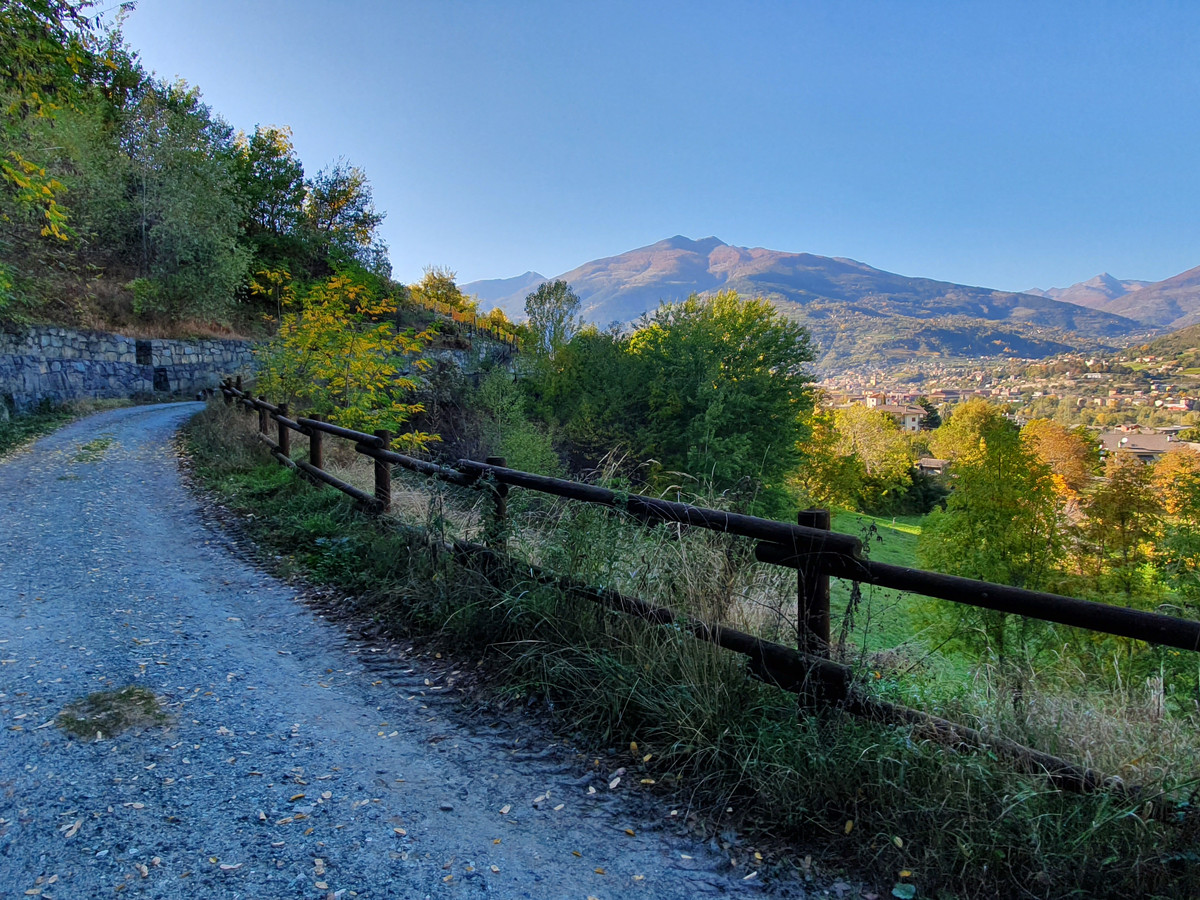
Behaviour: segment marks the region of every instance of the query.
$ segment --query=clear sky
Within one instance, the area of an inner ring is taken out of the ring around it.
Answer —
[[[677,234],[718,237],[732,244],[851,257],[891,271],[1012,290],[1070,284],[1106,270],[1119,277],[1158,280],[1200,264],[1200,2],[975,2],[971,0],[870,2],[656,2],[296,0],[140,0],[124,31],[148,69],[198,85],[209,104],[237,128],[287,124],[309,173],[342,155],[369,174],[397,279],[415,281],[428,264],[448,266],[463,282],[536,270],[547,276]]]

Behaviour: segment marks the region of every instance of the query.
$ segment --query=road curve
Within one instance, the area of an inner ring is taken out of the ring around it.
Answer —
[[[569,753],[503,723],[474,721],[460,712],[446,687],[451,671],[425,672],[418,661],[351,639],[296,600],[295,590],[232,555],[226,539],[205,525],[181,482],[171,439],[200,403],[125,408],[84,418],[0,463],[0,898],[398,898],[494,896],[504,898],[681,898],[737,892],[802,898],[804,890],[788,883],[766,887],[737,849],[691,843],[673,830],[668,808],[648,810],[610,786],[607,768],[582,777]],[[169,713],[168,724],[85,741],[71,737],[54,724],[58,711],[82,695],[133,684],[153,689]]]

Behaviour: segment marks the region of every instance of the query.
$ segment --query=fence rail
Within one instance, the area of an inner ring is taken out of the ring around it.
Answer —
[[[854,714],[880,721],[916,725],[933,738],[948,744],[987,747],[1004,755],[1024,770],[1044,774],[1061,787],[1082,792],[1117,783],[1100,774],[1051,755],[914,710],[870,698],[855,689],[852,669],[829,659],[829,577],[898,590],[1189,651],[1200,652],[1200,622],[1150,612],[876,562],[863,557],[860,539],[829,530],[829,514],[823,510],[803,510],[793,524],[638,495],[507,468],[503,459],[457,460],[452,468],[392,451],[386,430],[370,434],[324,422],[318,417],[289,418],[287,404],[273,405],[242,390],[241,379],[221,386],[225,401],[259,413],[259,434],[278,461],[350,496],[375,514],[388,510],[391,500],[391,465],[457,485],[487,487],[495,498],[483,545],[453,540],[444,549],[460,557],[483,561],[493,577],[519,573],[653,623],[675,625],[701,639],[749,657],[751,671],[763,679],[812,702],[833,703]],[[668,522],[754,539],[756,560],[797,570],[797,650],[718,625],[697,621],[612,590],[579,584],[505,555],[506,497],[510,486],[625,511],[646,525]],[[324,434],[354,442],[355,451],[375,461],[375,491],[371,495],[331,475],[322,469]],[[289,446],[292,430],[309,437],[309,460],[293,460]],[[277,441],[268,435],[270,420],[277,422]]]

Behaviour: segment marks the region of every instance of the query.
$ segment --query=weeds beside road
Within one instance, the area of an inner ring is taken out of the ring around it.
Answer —
[[[396,633],[438,633],[455,646],[488,653],[496,668],[500,695],[538,697],[553,709],[566,729],[582,731],[601,745],[636,746],[645,769],[638,775],[686,791],[721,820],[729,809],[762,831],[823,846],[818,862],[851,865],[901,895],[959,897],[1192,896],[1200,883],[1197,818],[1189,797],[1191,764],[1185,759],[1141,797],[1063,795],[1039,779],[1018,776],[984,753],[914,742],[908,729],[874,726],[826,710],[797,717],[793,698],[748,678],[744,668],[715,649],[676,632],[618,618],[543,586],[498,593],[478,574],[431,553],[429,538],[479,528],[480,515],[471,496],[416,479],[393,483],[394,514],[381,524],[359,515],[345,496],[311,487],[274,463],[254,440],[252,421],[234,409],[212,406],[192,424],[188,437],[200,476],[232,507],[254,518],[248,527],[285,565],[355,596],[357,611]],[[700,613],[721,602],[724,545],[632,528],[606,512],[564,507],[510,496],[509,515],[530,525],[512,539],[532,560],[584,578],[604,575],[590,565],[641,564],[647,571],[623,574],[646,591],[669,587],[673,602]],[[369,487],[370,464],[326,455],[339,478]],[[781,610],[748,611],[768,627]]]

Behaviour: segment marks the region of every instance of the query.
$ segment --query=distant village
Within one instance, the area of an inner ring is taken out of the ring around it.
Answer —
[[[1200,451],[1200,442],[1179,439],[1200,436],[1200,369],[1185,368],[1175,359],[1150,356],[1104,358],[1097,356],[1071,355],[1042,360],[959,361],[933,359],[913,362],[888,372],[844,373],[824,379],[820,385],[830,406],[866,405],[891,415],[901,430],[915,434],[937,423],[930,410],[945,418],[961,402],[978,397],[1002,405],[1018,425],[1037,418],[1053,419],[1065,425],[1085,426],[1094,431],[1102,452],[1129,451],[1148,463],[1182,442]],[[939,472],[941,460],[921,460],[922,468]]]

